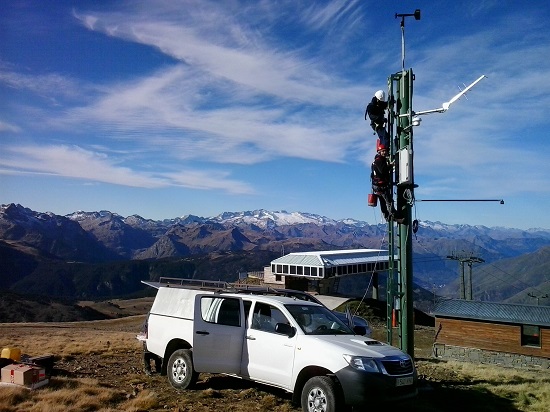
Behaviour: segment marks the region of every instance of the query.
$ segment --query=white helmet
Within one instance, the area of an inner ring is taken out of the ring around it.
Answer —
[[[383,101],[385,101],[385,94],[383,90],[379,90],[375,92],[375,96],[378,100]]]

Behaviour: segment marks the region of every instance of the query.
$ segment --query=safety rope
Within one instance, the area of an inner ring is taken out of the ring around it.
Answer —
[[[359,309],[364,302],[366,298],[366,296],[372,284],[374,276],[374,274],[376,271],[376,265],[374,265],[371,274],[368,285],[367,286],[363,295],[357,306],[352,314],[352,318],[358,313]],[[388,225],[387,224],[383,227],[385,227],[384,231],[383,231],[380,243],[380,247],[378,249],[378,255],[377,257],[379,258],[382,251],[382,248],[386,238]]]

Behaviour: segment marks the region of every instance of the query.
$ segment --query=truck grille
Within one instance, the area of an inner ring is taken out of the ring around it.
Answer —
[[[413,363],[411,359],[397,359],[393,360],[388,360],[382,361],[383,366],[389,375],[402,375],[409,374],[413,372]]]

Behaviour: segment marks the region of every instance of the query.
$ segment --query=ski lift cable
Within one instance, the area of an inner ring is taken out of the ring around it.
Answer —
[[[482,267],[477,270],[505,284],[507,284],[520,291],[523,291],[508,279],[497,276],[493,273],[490,272],[485,268]],[[433,258],[417,259],[414,260],[415,263],[432,262],[438,261],[439,260],[444,261],[447,259],[437,255]],[[496,269],[500,271],[511,279],[515,276],[492,263],[487,263]],[[527,288],[531,289],[538,293],[544,293],[543,291],[533,286],[521,281],[518,281]],[[420,246],[423,250],[429,253],[433,253],[426,248],[419,240],[415,243]]]
[[[487,263],[491,266],[500,271],[511,279],[515,279],[515,281],[515,282],[520,284],[537,292],[538,293],[544,293],[543,291],[538,289],[535,287],[515,278],[515,276],[510,273],[509,273],[492,263]],[[500,278],[499,277],[491,273],[485,269],[481,268],[480,270],[490,276],[502,281],[519,290],[521,289],[509,280]]]
[[[375,270],[377,268],[373,267],[369,281],[369,282],[361,299],[354,312],[351,316],[355,316],[358,312],[360,307],[366,298],[366,296],[372,284]],[[382,251],[382,247],[385,241],[386,236],[387,232],[387,225],[385,225],[385,228],[383,232],[381,237],[380,246],[378,249],[378,256],[379,258]]]

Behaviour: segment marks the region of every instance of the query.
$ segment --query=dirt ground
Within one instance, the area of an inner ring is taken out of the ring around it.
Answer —
[[[0,347],[13,346],[20,347],[23,352],[35,356],[50,352],[56,355],[52,379],[96,379],[98,384],[119,391],[121,399],[137,398],[141,392],[146,392],[155,397],[154,407],[131,410],[177,411],[211,411],[230,410],[234,412],[247,412],[260,410],[279,411],[297,411],[301,410],[290,402],[290,395],[280,390],[234,378],[220,375],[201,374],[196,388],[179,392],[170,386],[166,377],[155,374],[148,376],[143,372],[141,343],[135,338],[145,317],[134,316],[117,320],[50,324],[0,324]],[[479,404],[476,391],[468,390],[469,383],[459,374],[448,368],[440,368],[440,362],[430,357],[433,328],[422,328],[415,331],[415,361],[419,375],[419,398],[401,405],[407,411],[464,411],[463,404],[477,405],[468,409],[475,411],[517,411],[506,400],[496,399],[487,394]],[[375,337],[384,336],[383,330],[375,330]],[[487,407],[486,401],[490,401],[495,408]]]

